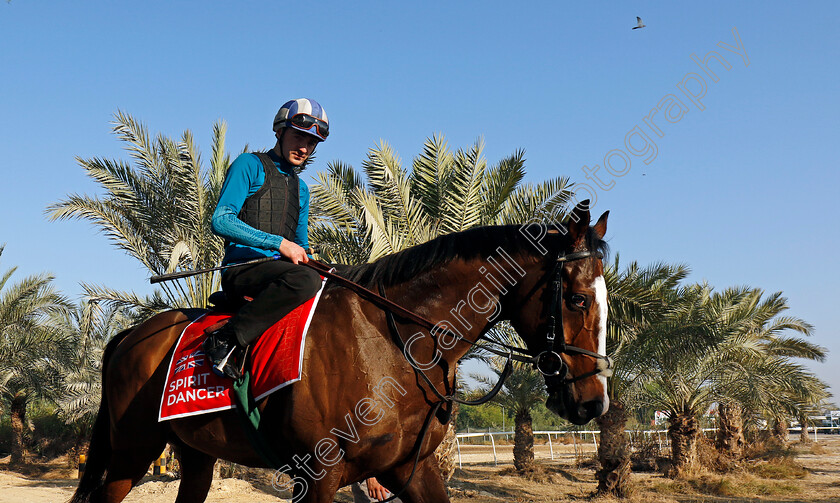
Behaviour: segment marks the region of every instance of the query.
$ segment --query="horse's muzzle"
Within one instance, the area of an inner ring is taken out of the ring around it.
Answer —
[[[586,400],[576,400],[572,389],[574,385],[552,385],[552,379],[558,378],[546,378],[549,393],[546,403],[546,407],[551,411],[577,425],[583,425],[606,412],[606,405],[602,397]]]

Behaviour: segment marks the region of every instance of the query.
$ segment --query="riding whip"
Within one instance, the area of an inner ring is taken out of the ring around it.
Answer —
[[[230,264],[204,269],[171,273],[153,276],[149,280],[152,285],[160,282],[179,279],[205,273],[212,272],[224,269],[233,268],[257,264],[282,259],[282,254],[263,257],[243,262]],[[319,247],[315,246],[306,250],[310,254],[319,252]]]

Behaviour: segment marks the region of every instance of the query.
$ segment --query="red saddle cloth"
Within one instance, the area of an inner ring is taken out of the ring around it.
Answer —
[[[159,421],[229,409],[235,407],[232,391],[233,380],[214,374],[202,348],[206,328],[232,316],[232,314],[210,312],[201,316],[185,328],[178,341],[169,365],[159,413]],[[311,299],[298,307],[271,327],[251,346],[246,368],[251,373],[250,390],[256,401],[279,389],[300,380],[302,359],[306,334],[324,285],[323,283],[320,291]]]

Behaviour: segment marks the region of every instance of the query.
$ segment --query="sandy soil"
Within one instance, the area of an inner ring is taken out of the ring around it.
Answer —
[[[593,467],[579,464],[591,455],[594,446],[588,446],[587,452],[575,455],[574,446],[554,443],[550,449],[548,445],[536,446],[536,456],[544,470],[532,481],[511,474],[511,445],[496,445],[496,463],[491,446],[461,446],[462,467],[450,483],[452,503],[543,502],[565,502],[596,501],[600,503],[611,503],[611,499],[595,499],[591,497],[596,485]],[[804,447],[796,460],[809,471],[803,479],[766,482],[786,484],[790,489],[784,497],[760,496],[745,498],[698,496],[696,492],[671,489],[671,480],[655,473],[633,473],[635,490],[628,503],[726,502],[735,503],[751,501],[772,502],[840,502],[840,437],[825,436],[820,439],[816,448]],[[38,503],[67,502],[76,487],[75,471],[64,461],[23,474],[0,469],[0,503]],[[289,502],[269,486],[240,479],[216,479],[211,489],[207,502]],[[165,477],[154,477],[149,475],[126,498],[126,502],[162,503],[174,501],[179,481]],[[352,502],[349,491],[345,489],[338,494],[336,502]],[[552,449],[555,457],[554,462],[550,458]]]

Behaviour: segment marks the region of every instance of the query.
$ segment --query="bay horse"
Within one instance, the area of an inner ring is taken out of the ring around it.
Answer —
[[[328,280],[309,329],[302,367],[302,380],[260,400],[261,435],[285,465],[276,472],[289,475],[276,478],[294,491],[294,502],[329,503],[339,488],[374,475],[393,490],[405,489],[399,498],[408,503],[449,502],[433,453],[444,437],[452,403],[441,404],[440,395],[453,395],[456,363],[496,322],[508,319],[525,342],[529,354],[556,358],[554,372],[545,370],[549,409],[579,425],[604,413],[609,405],[604,374],[607,301],[602,260],[608,212],[591,228],[589,210],[581,204],[572,211],[565,225],[486,226],[444,236],[368,264],[348,268],[343,275],[373,290],[379,288],[392,301],[438,323],[431,333],[404,317],[395,317],[399,332],[383,308]],[[181,477],[176,503],[204,502],[212,481],[214,462],[219,458],[252,467],[268,467],[249,441],[235,409],[158,422],[158,412],[167,369],[176,342],[186,325],[206,311],[197,309],[179,309],[161,313],[112,339],[103,355],[103,393],[90,444],[86,469],[71,502],[120,503],[169,442],[180,449]],[[558,341],[553,340],[555,314],[559,322]]]

